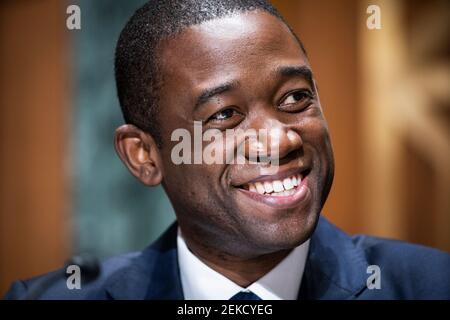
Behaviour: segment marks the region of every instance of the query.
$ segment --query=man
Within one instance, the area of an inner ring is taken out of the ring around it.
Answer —
[[[141,252],[113,258],[103,263],[101,278],[76,290],[69,290],[63,278],[40,295],[42,299],[371,299],[450,299],[450,256],[433,249],[363,236],[349,237],[319,216],[332,184],[334,166],[332,149],[315,82],[305,51],[300,41],[273,7],[264,0],[171,0],[149,2],[136,12],[122,32],[116,50],[116,78],[119,98],[126,123],[116,130],[115,143],[118,154],[133,175],[148,187],[162,184],[176,212],[177,222],[155,243]],[[191,153],[194,163],[188,159],[184,148],[181,162],[176,159],[179,140],[174,133],[181,129],[191,137],[209,132],[215,132],[215,155],[227,160],[244,143],[241,155],[247,161],[218,161],[207,163],[202,159],[205,149],[213,143],[213,139],[202,139],[200,149]],[[22,298],[36,279],[14,283],[6,298]],[[258,133],[256,139],[240,134],[250,130]],[[216,143],[229,134],[233,143]],[[267,139],[258,139],[265,133]]]

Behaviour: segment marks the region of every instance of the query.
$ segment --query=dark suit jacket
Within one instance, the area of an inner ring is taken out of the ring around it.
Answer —
[[[350,237],[331,224],[325,218],[321,218],[311,239],[309,253],[299,294],[299,299],[450,299],[450,255],[431,248],[394,241],[364,236]],[[128,254],[112,258],[102,263],[101,277],[91,284],[84,285],[80,290],[68,290],[66,284],[66,280],[62,279],[43,294],[40,299],[184,299],[178,268],[176,239],[177,225],[173,224],[156,242],[141,252]],[[7,299],[17,299],[25,295],[29,286],[40,277],[25,281],[15,281],[6,296]],[[367,271],[368,265],[379,265],[381,273],[381,289],[369,289],[365,283],[370,275]]]

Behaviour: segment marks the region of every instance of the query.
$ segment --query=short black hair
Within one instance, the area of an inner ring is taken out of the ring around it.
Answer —
[[[161,139],[156,118],[158,110],[158,92],[161,85],[161,78],[159,60],[157,52],[161,41],[180,32],[185,28],[235,13],[262,10],[276,17],[286,24],[298,41],[302,49],[306,53],[302,44],[295,34],[276,9],[269,1],[263,0],[151,0],[136,11],[122,31],[117,44],[115,56],[115,74],[118,96],[125,122],[136,126],[152,135],[160,147]]]

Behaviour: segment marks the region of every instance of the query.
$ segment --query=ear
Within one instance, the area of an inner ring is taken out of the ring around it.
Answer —
[[[163,173],[162,162],[159,150],[155,141],[152,136],[136,127],[137,126],[126,124],[116,129],[115,136],[115,148],[120,158],[132,174],[139,180],[146,185],[151,186],[155,186],[161,183],[163,178]]]

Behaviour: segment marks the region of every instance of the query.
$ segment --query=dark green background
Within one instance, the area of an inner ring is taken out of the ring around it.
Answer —
[[[81,10],[81,30],[71,31],[71,51],[73,84],[72,143],[73,193],[74,241],[76,253],[85,252],[94,254],[102,258],[124,252],[142,249],[152,241],[175,219],[173,210],[162,188],[148,188],[138,182],[127,170],[116,155],[113,145],[113,136],[115,128],[123,123],[117,98],[114,77],[114,52],[119,33],[132,13],[146,1],[140,0],[115,1],[109,0],[81,0],[68,3],[78,5]]]

